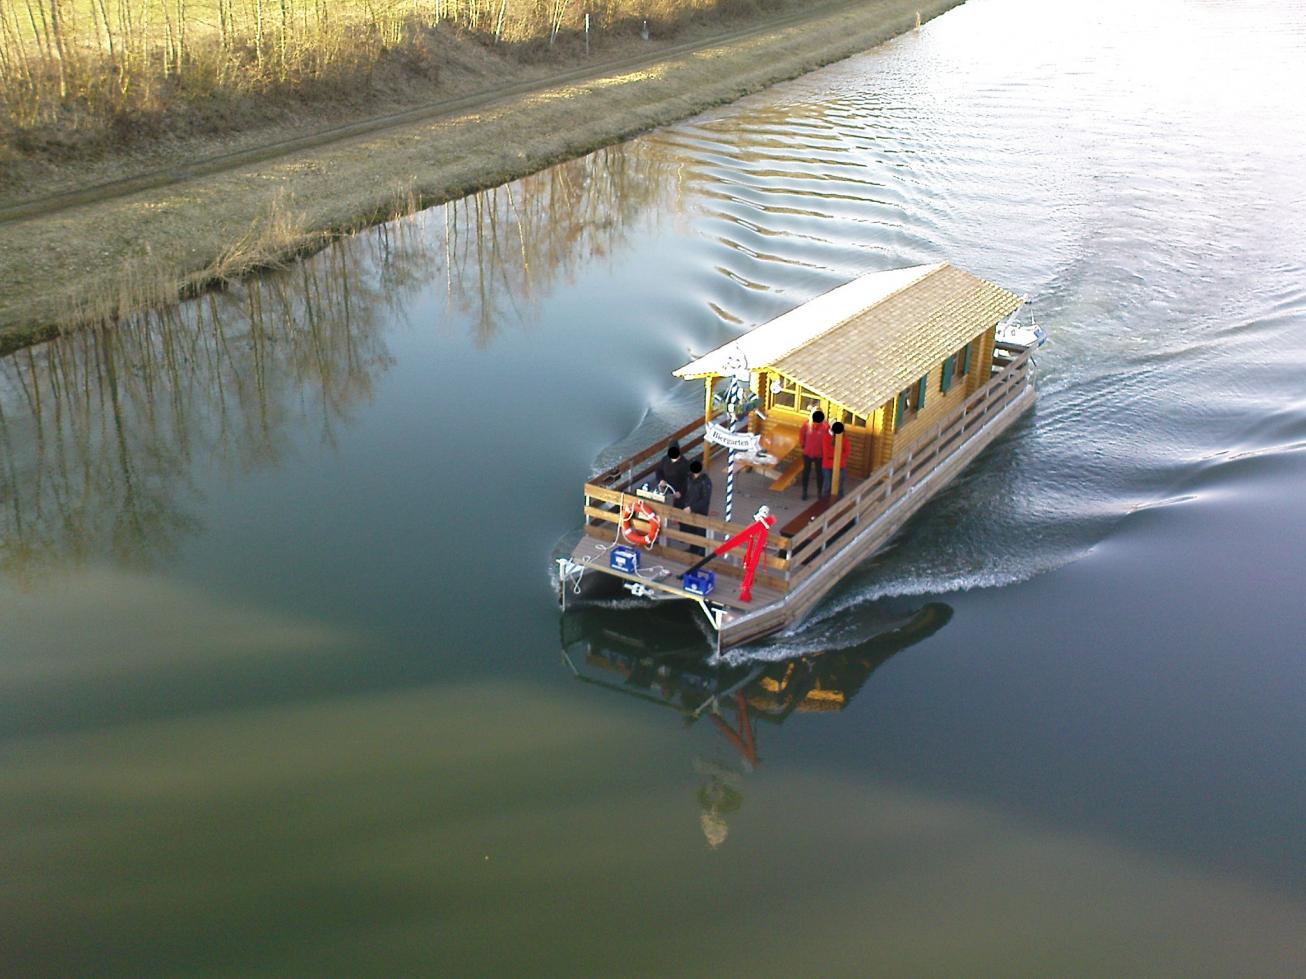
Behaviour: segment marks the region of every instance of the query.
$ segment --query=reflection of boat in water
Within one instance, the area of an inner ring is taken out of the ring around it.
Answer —
[[[727,835],[726,816],[742,805],[742,775],[761,764],[758,731],[759,724],[781,725],[795,714],[841,712],[864,686],[872,673],[896,653],[931,636],[949,622],[953,611],[944,603],[932,603],[882,622],[873,634],[852,647],[769,662],[724,663],[703,657],[701,634],[691,621],[660,604],[648,611],[654,622],[643,621],[644,632],[630,631],[635,620],[608,606],[576,608],[562,617],[562,659],[580,682],[674,711],[690,726],[702,721],[712,726],[737,756],[738,771],[727,764],[698,758],[693,767],[704,780],[698,794],[703,832],[712,846],[720,845]]]
[[[1023,301],[1005,289],[945,263],[871,273],[837,287],[678,369],[676,376],[705,384],[703,416],[595,476],[584,485],[584,527],[579,543],[557,563],[564,603],[568,588],[606,578],[641,597],[696,601],[714,630],[718,650],[750,642],[781,630],[805,617],[848,572],[883,547],[906,522],[1035,402],[1031,348],[999,342],[998,325],[1021,307]],[[688,475],[670,497],[654,489],[667,473],[692,461],[711,477],[711,505],[690,513]],[[809,503],[809,459],[817,461],[817,498]],[[821,496],[822,471],[829,473],[834,493]]]
[[[710,713],[737,694],[743,694],[750,712],[779,723],[794,712],[817,712],[842,709],[861,688],[873,670],[897,652],[934,634],[949,621],[953,612],[947,604],[935,602],[883,622],[874,634],[852,647],[774,661],[733,664],[707,658],[702,653],[701,633],[692,622],[662,604],[650,609],[642,632],[632,632],[632,620],[618,609],[600,605],[575,608],[562,617],[562,654],[579,680],[667,707],[693,720]]]

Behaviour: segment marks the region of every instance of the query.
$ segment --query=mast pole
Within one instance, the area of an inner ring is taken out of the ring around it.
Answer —
[[[704,427],[711,423],[715,376],[710,374],[704,377],[705,385],[705,394]],[[711,443],[704,437],[702,462],[705,472],[710,464],[710,453]]]

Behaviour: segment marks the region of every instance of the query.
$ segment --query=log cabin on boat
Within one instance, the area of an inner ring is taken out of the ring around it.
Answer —
[[[997,327],[1023,305],[1016,294],[948,264],[940,263],[866,274],[789,311],[675,371],[675,376],[704,383],[704,416],[592,478],[584,487],[584,535],[569,557],[559,560],[561,598],[578,589],[587,569],[619,580],[637,596],[696,601],[716,631],[718,650],[761,638],[802,618],[847,572],[881,548],[905,522],[1033,404],[1035,394],[1030,348],[997,340]],[[799,427],[819,408],[830,422],[843,423],[847,462],[833,470],[834,493],[811,503],[800,494]],[[683,510],[649,482],[671,444],[702,463],[715,484],[711,510],[706,517]]]

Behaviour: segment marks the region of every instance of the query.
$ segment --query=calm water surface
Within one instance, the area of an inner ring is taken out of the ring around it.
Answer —
[[[4,975],[1299,975],[1306,972],[1306,274],[1306,116],[1301,107],[1306,20],[1303,3],[971,0],[916,35],[682,124],[345,242],[286,272],[110,332],[80,334],[0,361],[0,969]],[[800,628],[712,668],[693,613],[593,607],[559,617],[549,558],[579,523],[579,480],[625,447],[692,414],[699,394],[670,379],[672,368],[859,272],[946,259],[1030,295],[1051,340],[1040,353],[1040,404],[874,562],[860,569]]]

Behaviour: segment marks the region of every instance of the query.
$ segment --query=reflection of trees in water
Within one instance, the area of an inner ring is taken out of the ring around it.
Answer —
[[[310,421],[328,441],[352,404],[370,394],[375,374],[386,366],[388,355],[377,328],[377,279],[364,266],[394,264],[375,235],[351,245],[337,244],[294,267],[188,303],[80,331],[0,360],[0,571],[21,580],[48,565],[102,559],[141,565],[171,550],[197,523],[185,504],[197,494],[190,467],[202,459],[237,473],[276,461],[284,451],[293,425]]]
[[[519,320],[555,284],[619,248],[644,212],[666,213],[678,187],[664,153],[646,140],[615,146],[443,207],[443,230],[420,218],[391,222],[333,245],[283,271],[256,276],[225,291],[81,331],[0,360],[0,571],[21,579],[45,565],[103,559],[140,565],[168,552],[195,526],[192,466],[199,459],[238,473],[277,461],[298,429],[314,427],[329,444],[351,405],[370,395],[375,378],[390,360],[380,330],[387,312],[402,316],[405,299],[443,279],[450,303],[470,319],[475,343],[487,346],[510,316]]]
[[[560,281],[571,282],[581,267],[608,256],[622,247],[643,216],[661,217],[680,205],[680,170],[663,146],[647,139],[611,146],[503,186],[476,194],[444,206],[444,248],[447,291],[451,305],[469,318],[477,345],[488,345],[505,322],[524,320],[526,312]]]

